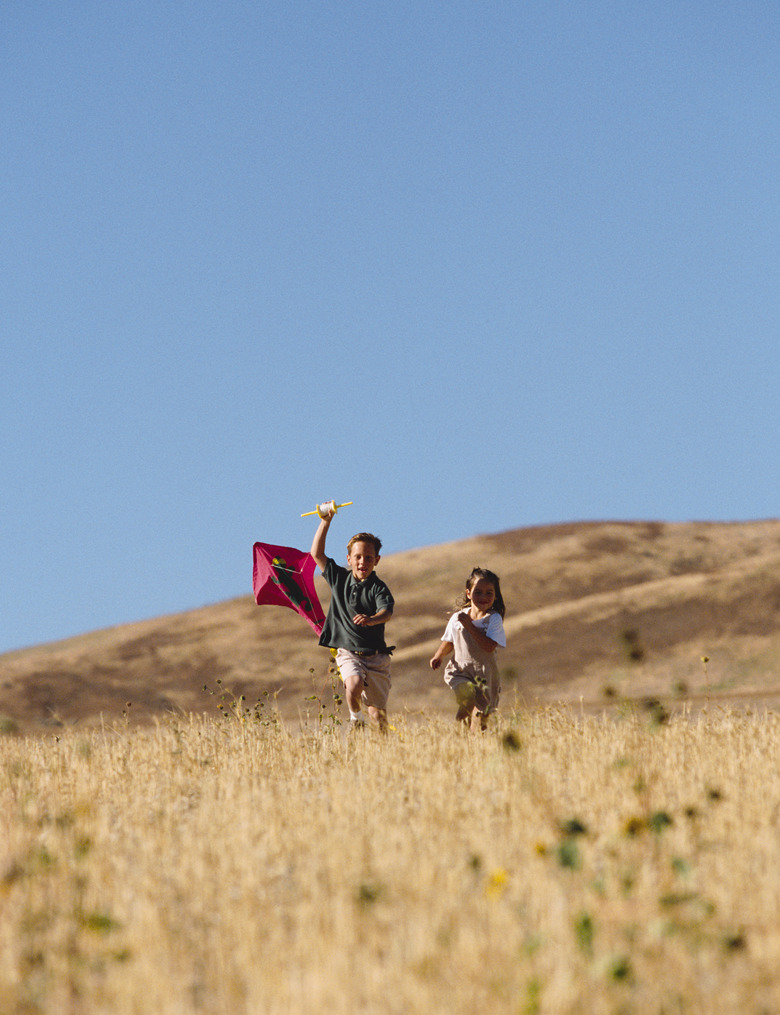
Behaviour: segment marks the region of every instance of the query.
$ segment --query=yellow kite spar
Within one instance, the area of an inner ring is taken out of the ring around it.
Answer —
[[[328,510],[332,510],[334,514],[337,513],[338,509],[343,507],[352,505],[354,502],[346,502],[341,504],[337,504],[333,501],[328,501],[316,506],[315,510],[302,513],[301,517],[311,516],[316,514],[321,518],[326,518]]]

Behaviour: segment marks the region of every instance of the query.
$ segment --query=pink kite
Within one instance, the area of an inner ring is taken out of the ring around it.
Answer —
[[[325,619],[315,588],[313,578],[316,565],[310,554],[289,547],[255,542],[253,549],[253,587],[256,604],[283,605],[295,610],[308,622],[317,635],[321,634]]]

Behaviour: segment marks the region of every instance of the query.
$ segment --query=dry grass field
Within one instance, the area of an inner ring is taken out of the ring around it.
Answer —
[[[505,711],[487,734],[475,737],[440,719],[396,722],[387,737],[345,735],[332,714],[291,732],[281,720],[169,716],[158,723],[0,739],[0,797],[5,829],[0,848],[0,1010],[6,1015],[349,1015],[471,1015],[476,1011],[513,1015],[732,1013],[766,1015],[780,1011],[780,783],[777,778],[780,720],[774,712],[705,706],[692,716],[682,709],[672,716],[626,705],[607,717],[554,706]]]
[[[0,1015],[423,1015],[588,1015],[777,1015],[780,1011],[780,679],[780,522],[737,524],[594,523],[527,529],[384,557],[379,569],[397,597],[390,734],[347,735],[326,652],[292,610],[254,606],[252,596],[0,656]],[[453,723],[450,692],[427,666],[458,588],[476,563],[500,574],[508,607],[501,710],[486,734],[472,737]]]

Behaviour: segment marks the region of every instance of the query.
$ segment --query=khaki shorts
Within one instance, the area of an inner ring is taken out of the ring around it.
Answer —
[[[339,648],[335,657],[342,681],[346,676],[355,675],[361,679],[363,686],[361,698],[366,706],[386,710],[391,683],[390,674],[391,655],[381,653],[371,656],[362,656],[348,650]]]

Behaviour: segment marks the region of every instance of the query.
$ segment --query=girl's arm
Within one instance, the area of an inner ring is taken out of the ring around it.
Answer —
[[[430,661],[430,668],[434,670],[438,669],[441,665],[444,658],[453,651],[454,647],[453,642],[442,641],[439,646],[436,652]]]
[[[489,637],[475,625],[467,611],[464,611],[459,614],[458,618],[462,624],[480,648],[484,651],[490,653],[494,652],[498,646],[497,642]]]

